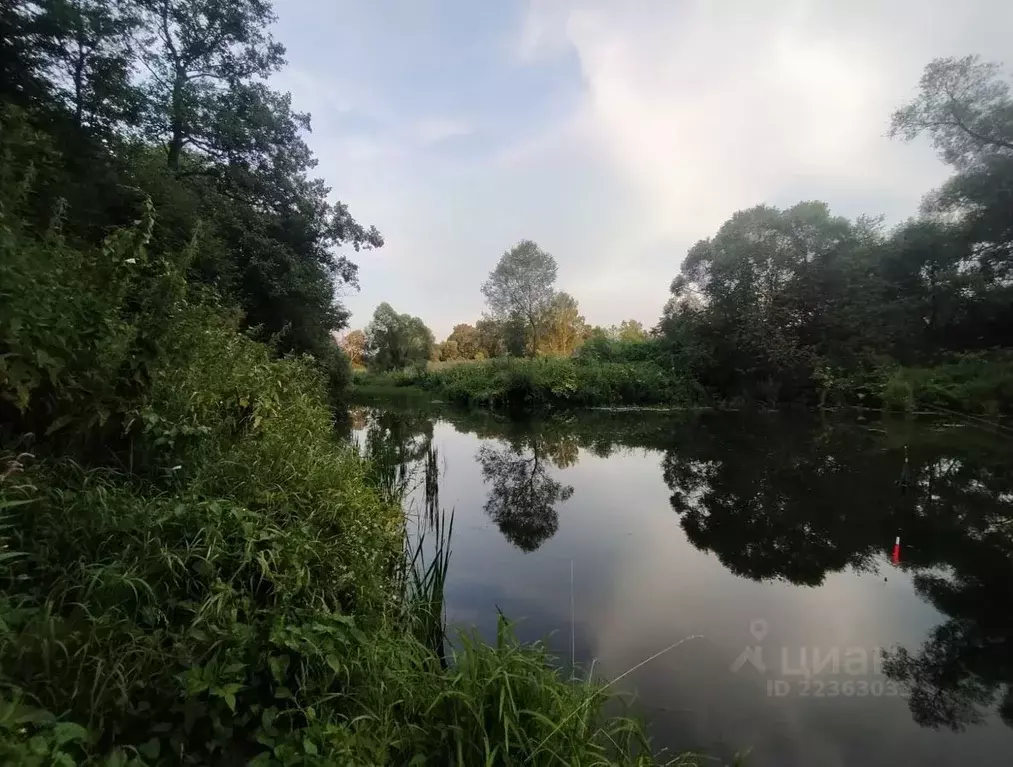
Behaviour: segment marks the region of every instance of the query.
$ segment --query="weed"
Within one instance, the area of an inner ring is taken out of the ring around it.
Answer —
[[[608,691],[598,683],[570,684],[541,646],[521,646],[502,620],[495,646],[470,636],[447,658],[442,603],[454,520],[439,513],[434,481],[438,458],[428,438],[403,444],[395,461],[365,459],[335,436],[321,365],[308,358],[276,359],[268,347],[240,333],[237,315],[209,291],[186,284],[183,259],[147,252],[153,210],[133,228],[114,233],[101,248],[80,251],[54,236],[35,240],[0,219],[0,401],[4,416],[0,492],[0,762],[30,765],[198,763],[307,764],[559,764],[654,763],[639,723],[602,714]],[[401,505],[407,477],[382,470],[406,457],[426,462],[427,521],[420,533],[410,533]],[[568,371],[544,362],[535,370],[493,367],[523,396],[569,396]],[[376,459],[388,459],[380,433],[367,450]],[[19,451],[33,443],[34,458]]]

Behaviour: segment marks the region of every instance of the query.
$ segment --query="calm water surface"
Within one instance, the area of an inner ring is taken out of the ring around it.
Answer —
[[[1009,765],[1013,761],[1013,440],[959,425],[838,421],[771,415],[715,414],[695,417],[612,413],[521,423],[460,412],[373,408],[353,411],[353,427],[360,442],[388,456],[392,470],[386,481],[408,483],[409,501],[424,520],[427,500],[456,513],[446,597],[449,623],[494,637],[497,609],[516,621],[522,639],[545,639],[564,665],[573,659],[612,679],[682,638],[693,637],[624,677],[617,686],[635,695],[635,708],[649,719],[655,744],[678,750],[693,749],[726,759],[749,748],[748,765]],[[895,538],[901,537],[899,562],[893,562]]]

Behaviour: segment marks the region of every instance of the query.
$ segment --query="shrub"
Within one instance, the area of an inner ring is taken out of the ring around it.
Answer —
[[[1010,413],[1013,406],[1013,353],[994,351],[960,354],[947,357],[930,367],[888,367],[880,371],[880,391],[884,406],[903,410],[958,411],[992,417]]]
[[[578,359],[585,360],[593,360],[601,362],[658,362],[667,357],[665,345],[660,340],[652,339],[642,341],[622,340],[612,340],[601,336],[591,338],[580,347],[577,352]]]
[[[433,629],[444,567],[423,569],[405,551],[404,513],[370,484],[368,468],[349,445],[336,441],[320,361],[309,357],[275,358],[271,349],[239,332],[239,317],[206,291],[190,289],[181,276],[184,260],[147,254],[151,217],[93,250],[77,251],[55,236],[36,241],[6,223],[1,227],[0,392],[5,404],[4,448],[32,439],[41,460],[0,454],[0,646],[0,761],[22,764],[252,763],[256,764],[555,763],[651,762],[638,724],[603,716],[604,687],[566,682],[542,649],[519,646],[503,623],[495,647],[468,639],[445,668],[439,624]],[[538,392],[564,370],[507,370],[515,378],[531,377]]]
[[[702,401],[702,393],[698,386],[668,371],[655,362],[602,362],[592,358],[582,359],[544,357],[531,360],[505,358],[433,371],[414,380],[420,385],[438,391],[449,399],[463,404],[522,410],[536,410],[550,408],[600,406],[666,405],[691,406]]]

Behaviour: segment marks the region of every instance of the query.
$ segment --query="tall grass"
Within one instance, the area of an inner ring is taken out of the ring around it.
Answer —
[[[188,256],[148,252],[154,212],[93,250],[78,250],[54,234],[34,240],[0,217],[0,440],[0,762],[21,765],[118,764],[556,764],[653,763],[638,724],[605,716],[606,689],[596,683],[569,684],[541,647],[520,646],[503,623],[495,646],[470,638],[447,658],[443,640],[443,589],[447,578],[452,521],[436,515],[426,534],[411,537],[399,502],[403,477],[363,458],[335,435],[320,367],[311,359],[276,359],[269,348],[239,333],[237,315],[207,292],[191,289],[183,277]]]

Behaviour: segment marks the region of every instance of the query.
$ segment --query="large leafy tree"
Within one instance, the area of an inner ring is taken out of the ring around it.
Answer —
[[[186,148],[225,160],[238,145],[250,149],[258,142],[255,128],[264,129],[263,122],[246,119],[270,100],[267,90],[258,86],[254,81],[269,77],[284,64],[284,50],[267,31],[275,19],[270,3],[262,0],[138,0],[146,17],[142,59],[151,77],[147,80],[148,104],[145,128],[150,138],[163,142],[167,148],[167,164],[172,169],[179,169]]]
[[[189,253],[189,277],[212,284],[243,311],[246,325],[282,352],[310,352],[325,362],[336,385],[346,365],[336,352],[331,333],[344,327],[349,316],[337,297],[356,282],[356,268],[348,252],[383,245],[379,231],[356,222],[344,204],[331,200],[329,187],[310,174],[316,163],[304,140],[310,118],[294,109],[289,95],[271,90],[264,81],[283,64],[283,48],[271,38],[272,8],[268,0],[39,0],[33,4],[4,2],[0,7],[0,95],[21,111],[4,110],[2,150],[34,170],[32,196],[25,198],[23,216],[41,228],[48,225],[56,205],[64,207],[63,234],[92,243],[115,227],[136,221],[145,197],[152,199],[158,213],[151,243],[160,250]]]
[[[366,342],[366,336],[362,330],[357,329],[349,332],[342,338],[341,345],[343,350],[348,357],[351,364],[360,367],[365,364]]]
[[[54,85],[58,96],[67,106],[77,127],[107,133],[120,122],[136,120],[141,104],[140,94],[132,80],[131,71],[135,58],[133,34],[139,29],[140,21],[136,5],[125,0],[42,0],[35,22],[42,39],[46,62],[46,71]]]
[[[571,355],[584,341],[587,325],[585,319],[581,314],[576,299],[564,292],[557,292],[553,297],[545,313],[542,323],[544,330],[538,349],[540,353],[564,356]]]
[[[810,382],[817,359],[838,350],[835,340],[854,331],[841,327],[841,310],[852,298],[850,266],[865,248],[866,234],[862,226],[832,215],[824,202],[804,202],[784,211],[764,205],[736,213],[712,239],[701,241],[690,250],[674,283],[666,321],[670,336],[678,335],[679,319],[697,325],[696,335],[711,347],[713,368],[703,374],[719,387],[736,391],[749,390],[771,400],[788,393],[796,394]]]
[[[923,209],[926,216],[944,220],[948,254],[944,259],[959,277],[949,290],[964,297],[964,313],[951,332],[938,333],[936,340],[951,347],[990,346],[1005,342],[1013,333],[1013,145],[1013,92],[999,65],[971,57],[936,59],[925,68],[917,98],[893,114],[892,133],[909,140],[926,133],[942,158],[954,168],[955,174],[937,193],[928,197]]]
[[[926,68],[921,78],[919,95],[911,102],[895,112],[892,118],[891,133],[910,140],[922,133],[928,133],[934,145],[944,160],[959,170],[980,167],[990,154],[1013,153],[1013,97],[1009,84],[1001,79],[1001,69],[997,63],[982,62],[976,55],[962,58],[944,58],[933,60]]]
[[[424,365],[430,358],[434,342],[433,334],[420,318],[398,313],[386,302],[380,304],[375,311],[372,320],[365,330],[367,360],[372,369],[383,371],[403,369],[411,365]]]
[[[545,323],[545,319],[555,293],[554,286],[557,274],[557,266],[553,256],[541,250],[533,241],[523,240],[503,255],[482,288],[492,313],[497,319],[524,323],[529,334],[528,352],[532,356],[536,355]]]
[[[491,317],[483,316],[475,325],[478,341],[479,351],[486,358],[502,357],[506,352],[503,323]]]
[[[444,353],[441,359],[463,359],[467,360],[474,359],[482,349],[479,331],[472,325],[465,323],[455,325],[443,346]]]

